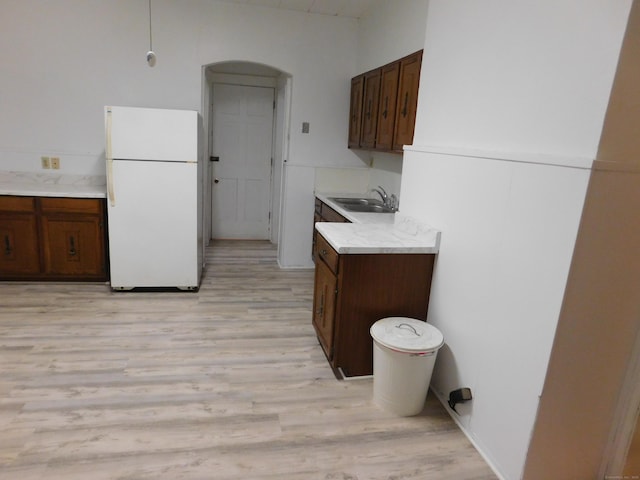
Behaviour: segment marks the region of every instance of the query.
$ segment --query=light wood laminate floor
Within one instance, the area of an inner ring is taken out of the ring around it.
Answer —
[[[42,479],[218,479],[362,480],[385,479],[496,479],[494,475],[431,393],[422,416],[401,419],[376,407],[371,400],[372,380],[336,381],[311,327],[312,270],[284,271],[277,267],[274,247],[266,242],[214,242],[207,250],[207,266],[200,292],[112,292],[105,284],[0,283],[0,479]]]

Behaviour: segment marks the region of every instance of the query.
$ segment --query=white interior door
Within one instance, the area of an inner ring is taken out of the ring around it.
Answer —
[[[244,86],[225,84],[213,84],[212,155],[220,160],[210,163],[212,170],[212,238],[270,239],[270,214],[274,95],[274,88]]]

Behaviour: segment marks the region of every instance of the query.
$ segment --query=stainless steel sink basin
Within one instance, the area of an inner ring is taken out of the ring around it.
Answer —
[[[357,212],[382,213],[393,213],[393,209],[380,205],[375,205],[359,204],[361,205],[354,204],[349,205],[343,205],[346,210]]]
[[[376,199],[359,197],[358,198],[344,197],[334,197],[329,199],[344,206],[349,205],[382,205],[381,201]]]
[[[355,212],[376,213],[393,213],[393,210],[383,205],[381,201],[376,199],[368,198],[332,197],[331,200],[337,203],[347,210]]]

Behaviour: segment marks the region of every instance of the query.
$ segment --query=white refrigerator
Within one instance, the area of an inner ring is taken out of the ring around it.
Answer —
[[[108,232],[111,287],[116,290],[127,290],[139,287],[160,288],[175,287],[184,290],[198,290],[204,258],[202,231],[202,162],[201,135],[202,123],[198,112],[192,111],[112,106],[105,106]]]

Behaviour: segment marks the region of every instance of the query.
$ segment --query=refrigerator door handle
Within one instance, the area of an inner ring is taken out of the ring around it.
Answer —
[[[112,124],[112,115],[111,108],[107,107],[106,112],[106,169],[107,191],[108,197],[111,207],[115,207],[115,200],[113,178],[113,169],[112,146],[111,136]]]

